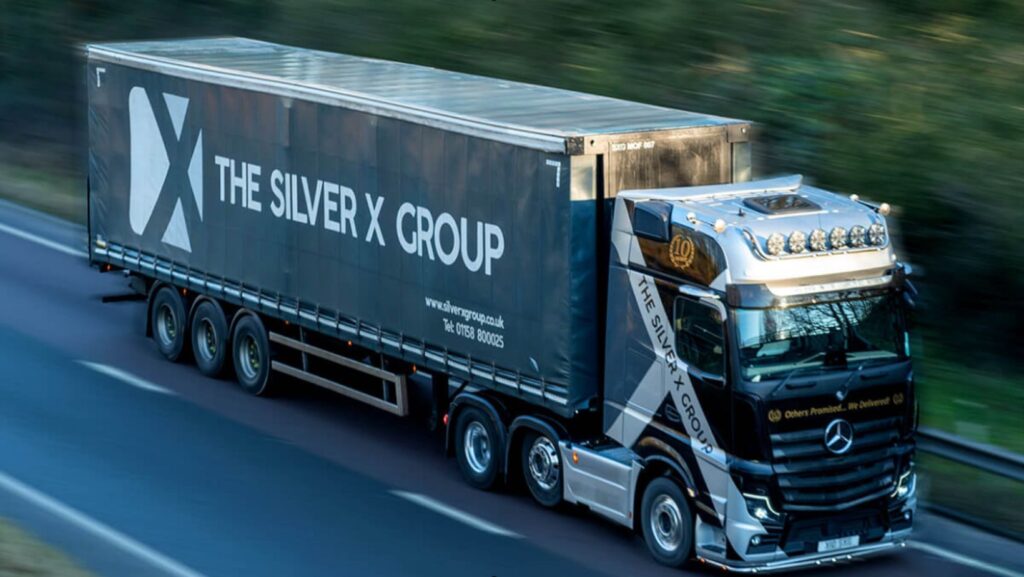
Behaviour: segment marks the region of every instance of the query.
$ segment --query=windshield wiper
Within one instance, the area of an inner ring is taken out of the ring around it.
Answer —
[[[837,400],[842,401],[845,399],[848,394],[850,384],[854,377],[859,377],[864,366],[862,361],[856,368],[837,390],[836,393]]]

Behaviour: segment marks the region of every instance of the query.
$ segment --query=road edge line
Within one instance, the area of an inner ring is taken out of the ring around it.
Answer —
[[[0,487],[36,505],[94,535],[116,546],[126,552],[176,577],[205,577],[204,575],[105,525],[0,471]]]
[[[63,253],[72,256],[82,258],[88,258],[88,254],[84,251],[78,250],[60,243],[0,222],[0,230],[11,235]]]
[[[1024,574],[983,561],[959,554],[925,542],[912,540],[907,542],[908,547],[916,550],[935,555],[962,565],[1004,577],[1024,577]]]

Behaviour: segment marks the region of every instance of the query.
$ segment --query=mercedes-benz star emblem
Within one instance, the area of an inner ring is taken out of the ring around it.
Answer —
[[[852,425],[844,419],[836,419],[829,423],[825,429],[824,442],[827,449],[834,454],[842,454],[849,450],[852,445],[854,431]]]

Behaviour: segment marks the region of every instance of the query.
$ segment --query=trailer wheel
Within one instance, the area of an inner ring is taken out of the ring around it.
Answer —
[[[693,543],[693,533],[694,521],[688,502],[678,484],[669,477],[661,477],[652,481],[645,490],[642,502],[641,525],[643,535],[649,551],[658,562],[671,567],[680,567],[688,560]]]
[[[163,286],[156,291],[150,309],[150,322],[152,329],[153,338],[159,351],[164,357],[173,362],[183,359],[188,341],[188,324],[183,299],[173,287]]]
[[[192,347],[196,364],[200,372],[208,376],[217,377],[223,373],[229,355],[228,346],[228,327],[225,315],[221,307],[215,301],[204,300],[197,305],[192,317],[191,326],[191,333]]]
[[[521,445],[521,468],[527,488],[537,502],[546,507],[554,507],[561,503],[563,494],[562,479],[562,466],[559,452],[556,442],[546,435],[530,431],[526,434]]]
[[[237,320],[231,340],[232,360],[235,370],[236,380],[243,389],[252,394],[260,396],[269,394],[270,361],[269,344],[266,331],[260,319],[252,314],[246,314]]]
[[[467,407],[458,413],[456,425],[455,450],[460,472],[467,483],[479,489],[488,490],[495,486],[499,475],[500,449],[497,427],[486,413],[474,407]]]

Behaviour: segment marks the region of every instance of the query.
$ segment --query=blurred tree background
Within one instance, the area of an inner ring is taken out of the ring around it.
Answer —
[[[572,89],[756,121],[761,128],[755,148],[760,175],[799,171],[827,188],[894,204],[906,253],[919,272],[922,376],[926,421],[1024,452],[1020,407],[1024,404],[1018,364],[1024,345],[1024,4],[1011,0],[828,0],[798,2],[794,0],[655,0],[631,3],[618,0],[388,0],[176,0],[0,0],[0,189],[24,190],[27,182],[45,184],[11,196],[81,219],[84,155],[84,68],[78,45],[95,40],[216,35],[241,35],[313,48],[391,59]],[[50,196],[64,193],[77,199],[70,209],[52,206]]]

